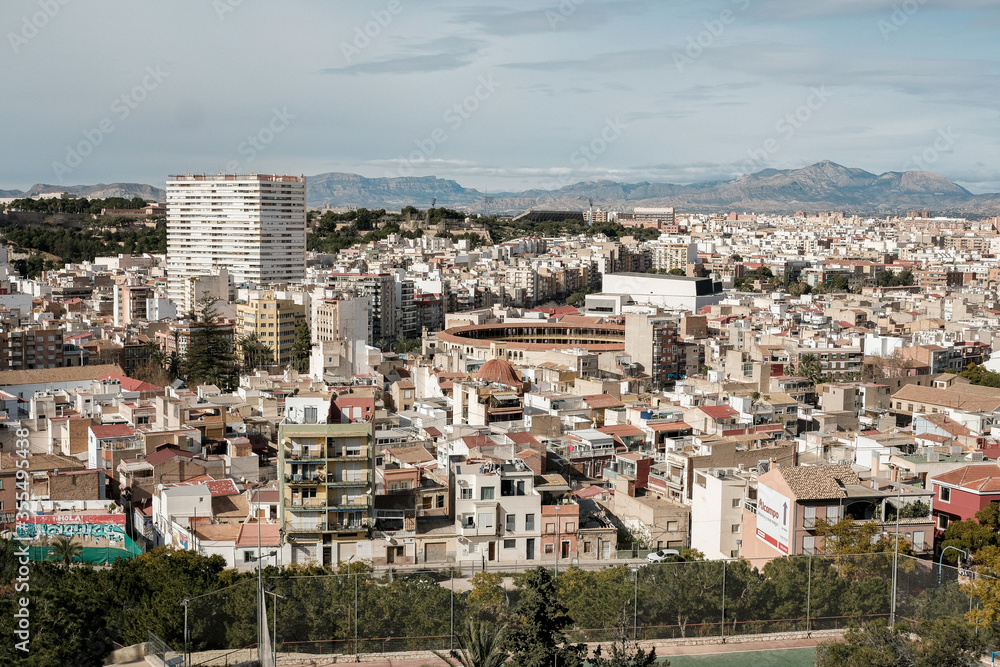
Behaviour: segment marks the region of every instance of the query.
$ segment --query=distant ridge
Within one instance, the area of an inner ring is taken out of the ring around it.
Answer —
[[[628,183],[606,180],[578,182],[555,190],[532,189],[519,192],[485,192],[461,186],[458,182],[433,176],[370,178],[351,173],[331,172],[308,177],[308,206],[355,207],[399,209],[409,204],[422,209],[435,205],[474,212],[519,213],[532,208],[583,210],[591,198],[599,208],[624,210],[637,206],[675,206],[679,211],[712,212],[744,211],[786,213],[834,210],[867,215],[899,215],[911,210],[929,210],[935,214],[967,216],[1000,215],[1000,193],[975,195],[938,174],[923,171],[889,172],[878,175],[825,160],[799,169],[781,170],[767,169],[726,181],[703,182],[686,185],[644,182]],[[25,191],[0,191],[0,196],[17,197],[59,191],[89,197],[138,197],[165,202],[165,191],[159,187],[135,183],[61,186],[38,184]]]

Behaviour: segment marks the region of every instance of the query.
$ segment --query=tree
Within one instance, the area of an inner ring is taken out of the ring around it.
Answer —
[[[183,365],[186,380],[189,385],[208,384],[215,385],[228,392],[235,383],[235,362],[230,339],[226,335],[223,328],[217,323],[218,313],[215,307],[214,299],[207,297],[199,300],[195,326],[191,334]]]
[[[960,549],[975,556],[979,551],[991,546],[1000,547],[1000,504],[993,502],[975,513],[974,518],[950,523],[945,532],[941,547],[943,549],[950,546]],[[953,550],[949,550],[945,556],[953,562],[959,554]]]
[[[470,580],[472,587],[467,597],[468,604],[480,612],[483,617],[497,618],[503,613],[506,607],[506,595],[503,585],[503,574],[496,572],[479,571],[475,573]]]
[[[593,667],[652,667],[657,664],[657,658],[655,648],[646,651],[629,638],[626,630],[627,624],[624,614],[617,627],[618,635],[615,640],[610,646],[610,655],[606,657],[603,654],[603,648],[600,644],[594,651],[593,655],[588,662]],[[658,664],[664,667],[669,667],[670,661],[665,659]]]
[[[686,274],[686,273],[683,269],[677,268],[673,268],[668,271],[668,275],[681,276],[687,275]]]
[[[877,382],[885,378],[892,377],[899,377],[905,374],[905,361],[902,356],[901,349],[897,347],[889,356],[874,356],[866,358],[862,366],[861,375],[861,379],[868,382]]]
[[[981,664],[981,657],[987,648],[985,641],[970,627],[956,618],[944,617],[933,621],[925,621],[914,627],[903,621],[890,628],[881,620],[872,622],[860,627],[853,627],[845,633],[844,641],[819,644],[815,666],[823,667],[971,667]]]
[[[815,532],[817,536],[822,538],[822,553],[838,556],[834,561],[842,574],[849,579],[856,581],[868,578],[878,579],[891,569],[896,548],[899,555],[912,555],[912,545],[901,535],[897,536],[894,531],[884,535],[880,525],[874,521],[856,522],[849,515],[843,519],[832,524],[823,519],[816,520]],[[911,558],[898,561],[898,568],[905,572],[912,572],[916,567]]]
[[[452,667],[503,667],[507,659],[508,652],[504,647],[507,631],[505,626],[473,618],[469,620],[468,626],[455,637],[459,645],[459,650],[452,649],[448,654],[454,661],[434,650],[435,655]]]
[[[251,374],[257,369],[270,364],[274,358],[274,352],[272,347],[260,340],[259,336],[256,332],[240,337],[237,341],[236,346],[239,351],[239,355],[242,361],[241,366],[241,372],[245,374]]]
[[[417,352],[422,349],[422,340],[419,338],[406,338],[401,335],[395,340],[392,346],[392,351],[397,354],[408,354]]]
[[[969,364],[966,369],[959,373],[960,376],[969,380],[971,384],[996,388],[1000,386],[1000,373],[991,371],[980,365]]]
[[[56,538],[54,543],[49,552],[49,559],[61,563],[63,567],[68,569],[71,564],[76,561],[82,556],[83,550],[82,546],[73,542],[72,537],[64,536]]]
[[[309,369],[312,346],[311,335],[311,330],[308,322],[304,320],[299,322],[296,328],[295,340],[291,352],[294,369],[300,373],[308,373]]]
[[[511,667],[549,667],[554,664],[564,667],[581,667],[586,650],[585,645],[574,645],[567,642],[565,631],[574,623],[558,596],[555,579],[547,569],[541,566],[514,576],[514,580],[520,591],[520,597],[514,609],[514,619],[507,637],[506,647],[512,652],[510,661]]]
[[[807,353],[799,355],[797,367],[796,367],[798,376],[805,377],[814,383],[816,383],[822,375],[822,366],[816,354]]]

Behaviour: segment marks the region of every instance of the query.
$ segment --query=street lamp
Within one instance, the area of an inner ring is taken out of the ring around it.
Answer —
[[[272,637],[273,635],[271,650],[272,648],[272,665],[277,665],[277,628],[276,619],[277,599],[287,600],[287,596],[272,592],[275,587],[273,584],[264,591],[275,598],[272,613]]]
[[[942,551],[939,558],[939,568],[938,585],[940,588],[942,576],[943,556],[949,550],[953,550],[957,551],[963,555],[968,559],[969,555],[967,551],[954,546],[947,546]],[[959,570],[961,565],[961,560],[959,557],[958,564]]]

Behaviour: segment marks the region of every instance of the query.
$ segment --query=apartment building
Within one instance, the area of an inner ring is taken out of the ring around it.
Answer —
[[[47,368],[58,368],[63,366],[63,331],[57,328],[45,329],[21,328],[0,332],[0,370],[21,370]]]
[[[501,464],[488,462],[484,459],[467,459],[451,466],[455,493],[455,529],[458,536],[456,560],[477,563],[540,559],[542,518],[541,495],[534,489],[534,474],[523,461],[513,460]]]
[[[280,514],[284,532],[291,547],[292,562],[332,565],[355,556],[359,559],[372,560],[370,532],[374,525],[373,427],[369,422],[341,424],[281,424],[279,428],[279,465]]]
[[[394,276],[390,274],[352,273],[330,273],[327,277],[327,287],[368,298],[369,306],[369,334],[368,343],[372,344],[378,341],[393,341],[399,332],[399,323],[396,298],[396,281]]]
[[[292,362],[291,353],[295,340],[296,328],[300,322],[305,321],[305,307],[290,300],[276,298],[273,292],[266,292],[258,297],[249,298],[248,303],[237,305],[237,317],[236,321],[237,335],[241,337],[255,335],[262,344],[270,347],[273,353],[272,363],[283,366]],[[237,345],[237,354],[241,352]]]
[[[257,285],[302,281],[304,277],[306,244],[306,180],[305,176],[251,175],[187,175],[169,176],[166,189],[167,225],[167,260],[168,292],[171,299],[186,311],[194,305],[185,301],[185,282],[188,278],[212,275],[213,268],[225,267],[234,286],[249,283]]]

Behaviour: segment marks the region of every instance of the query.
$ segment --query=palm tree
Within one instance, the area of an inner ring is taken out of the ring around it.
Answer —
[[[799,356],[797,371],[798,375],[809,379],[815,383],[822,375],[822,368],[817,355],[807,353]]]
[[[506,625],[498,625],[494,623],[473,618],[469,622],[467,629],[456,636],[460,650],[452,649],[447,656],[435,651],[435,655],[443,660],[451,667],[503,667],[509,654],[503,647],[507,632]]]
[[[83,552],[83,547],[78,544],[73,543],[72,538],[67,536],[57,537],[49,553],[49,559],[61,562],[64,567],[68,569],[70,565],[81,557]]]
[[[172,352],[167,360],[166,368],[168,376],[172,381],[177,379],[180,376],[182,368],[182,359],[177,352]]]
[[[155,340],[149,340],[144,343],[144,347],[147,351],[148,357],[150,362],[162,367],[164,362],[166,359],[166,355]]]

